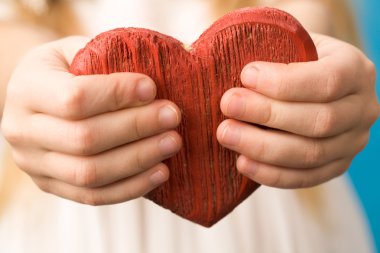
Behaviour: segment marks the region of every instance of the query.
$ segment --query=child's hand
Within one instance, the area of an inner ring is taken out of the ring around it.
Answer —
[[[180,122],[180,112],[176,105],[168,101],[155,100],[156,88],[152,80],[148,77],[140,74],[126,73],[92,76],[74,76],[68,73],[68,66],[77,51],[87,42],[86,38],[75,37],[55,42],[40,47],[31,52],[17,67],[9,83],[2,124],[3,134],[11,145],[16,163],[31,176],[38,186],[45,191],[79,202],[94,205],[116,203],[129,200],[143,195],[167,180],[169,175],[168,168],[161,162],[178,152],[181,147],[181,137],[173,130]]]
[[[246,88],[233,88],[222,97],[221,108],[224,114],[232,119],[226,120],[219,126],[217,134],[219,142],[224,146],[241,154],[237,162],[237,167],[239,171],[258,183],[281,188],[297,188],[308,187],[323,183],[345,172],[356,154],[363,149],[368,141],[370,127],[379,116],[380,110],[375,91],[375,67],[359,50],[345,43],[325,36],[315,35],[314,39],[317,46],[320,59],[315,62],[289,64],[289,65],[258,62],[249,64],[242,71],[241,79]],[[250,123],[266,126],[273,129],[262,128]]]

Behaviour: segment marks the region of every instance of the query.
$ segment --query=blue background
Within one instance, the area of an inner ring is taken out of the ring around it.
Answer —
[[[369,144],[362,153],[359,154],[354,161],[349,171],[350,175],[366,211],[378,250],[380,250],[380,169],[380,120],[378,120],[371,131],[371,136]],[[375,62],[377,69],[377,93],[380,97],[380,0],[357,0],[353,2],[358,19],[360,31],[363,37],[365,50],[370,59]]]

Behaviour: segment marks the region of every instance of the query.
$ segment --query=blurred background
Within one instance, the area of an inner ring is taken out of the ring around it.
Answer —
[[[367,214],[377,247],[380,252],[380,165],[380,120],[378,120],[372,129],[371,134],[370,142],[363,152],[356,157],[349,171],[350,175]],[[377,93],[380,98],[380,20],[379,16],[380,4],[380,0],[353,0],[353,4],[358,18],[359,25],[359,29],[363,38],[364,48],[367,54],[375,63],[377,67]]]
[[[380,253],[380,121],[379,119],[372,129],[370,142],[366,148],[355,159],[349,171],[349,174],[362,203],[375,239],[376,247]],[[379,16],[380,4],[380,0],[351,0],[358,20],[358,27],[363,39],[363,43],[364,49],[369,57],[375,62],[378,71],[377,86],[377,93],[380,98],[380,20]]]

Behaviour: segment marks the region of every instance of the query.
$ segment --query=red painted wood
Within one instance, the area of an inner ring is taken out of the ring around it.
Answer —
[[[183,120],[178,129],[184,140],[184,147],[178,155],[166,161],[171,171],[170,181],[145,196],[158,204],[187,219],[205,226],[211,226],[229,213],[255,190],[259,186],[238,173],[235,166],[237,154],[224,148],[218,144],[216,137],[217,126],[224,119],[219,106],[222,95],[228,88],[241,86],[240,75],[243,66],[252,61],[265,61],[287,63],[317,60],[317,52],[309,35],[293,17],[286,13],[275,9],[265,8],[249,8],[233,12],[223,17],[213,25],[194,43],[189,51],[185,50],[181,42],[171,37],[150,30],[137,28],[117,29],[100,34],[77,54],[70,68],[71,72],[76,75],[105,74],[116,72],[137,72],[147,74],[154,79],[158,87],[158,97],[174,101],[183,111]]]

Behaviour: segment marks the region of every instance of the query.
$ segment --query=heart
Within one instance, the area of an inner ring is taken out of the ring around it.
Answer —
[[[117,72],[136,72],[143,73],[153,78],[158,88],[158,98],[164,98],[173,101],[181,108],[183,115],[178,131],[183,138],[184,147],[177,155],[165,162],[170,169],[170,180],[145,196],[145,197],[184,218],[207,227],[211,226],[224,217],[260,186],[238,173],[235,165],[238,154],[222,147],[218,142],[216,136],[216,129],[225,118],[220,110],[220,101],[224,92],[233,87],[241,87],[240,72],[247,63],[254,61],[264,61],[284,63],[318,60],[316,49],[309,35],[295,18],[285,12],[270,8],[246,8],[229,13],[217,21],[188,49],[178,40],[151,30],[136,28],[121,28],[105,32],[99,35],[78,52],[70,67],[70,72],[76,75],[105,74]]]

